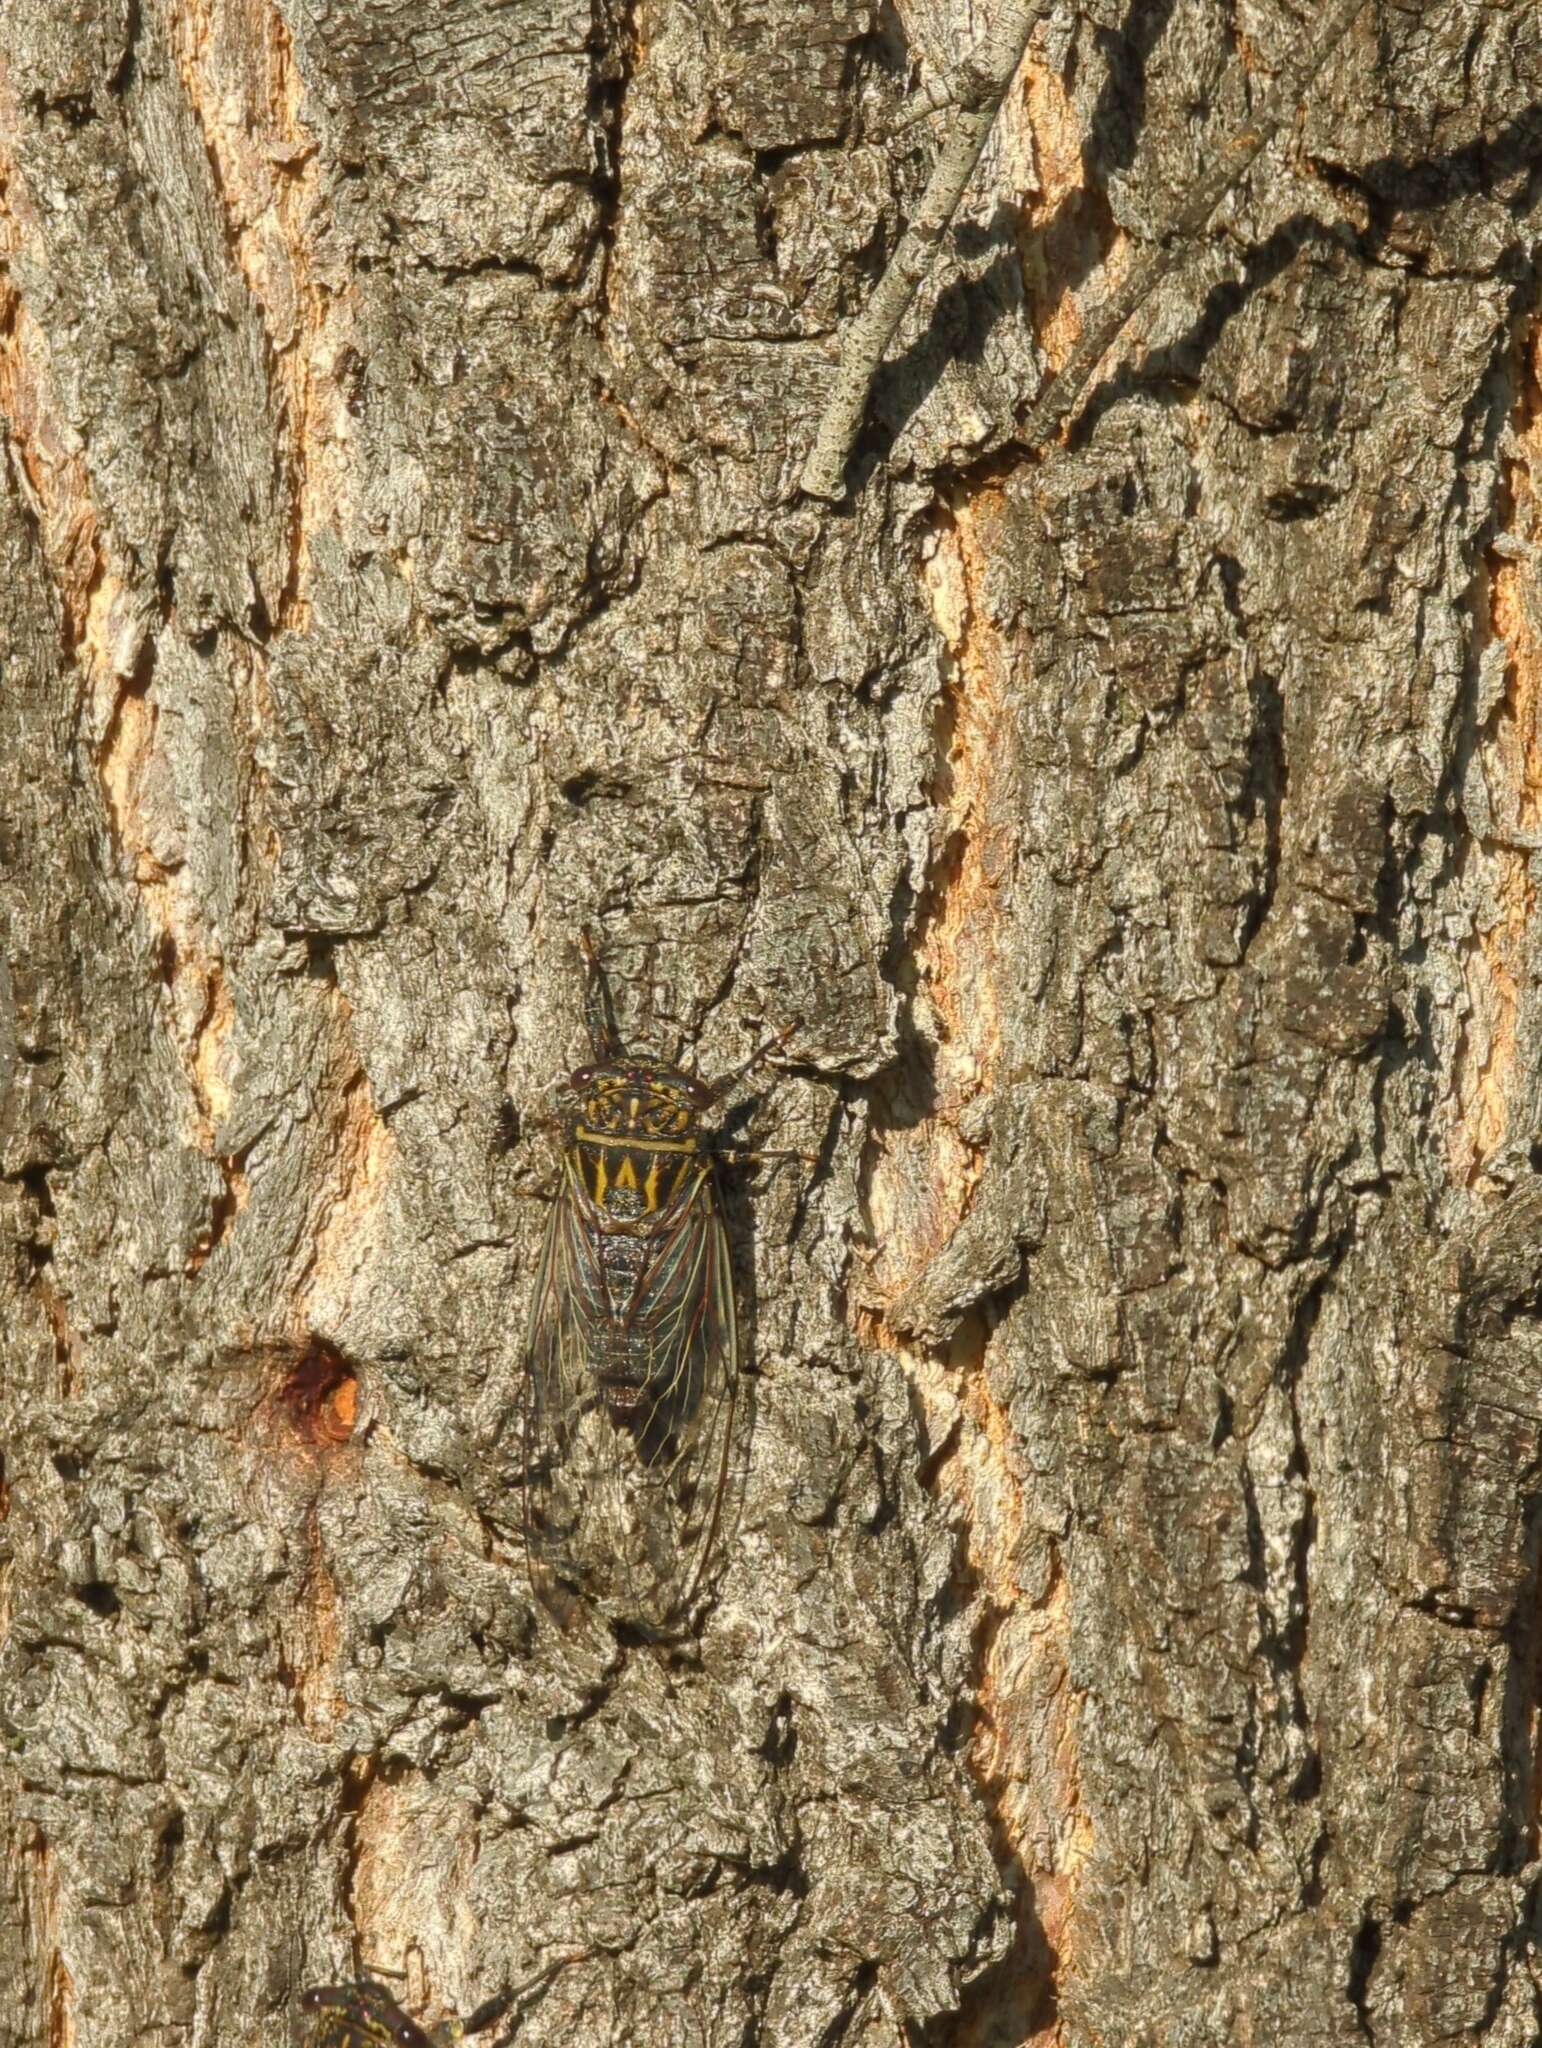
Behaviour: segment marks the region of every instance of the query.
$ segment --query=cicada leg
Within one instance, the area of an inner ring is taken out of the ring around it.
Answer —
[[[598,947],[588,928],[583,927],[579,936],[579,947],[586,967],[585,1021],[595,1062],[603,1063],[617,1058],[620,1044],[610,988],[600,961]]]
[[[514,1992],[508,1991],[487,1999],[460,2024],[463,2035],[469,2036],[483,2032],[505,2015],[514,2001]]]
[[[741,1066],[717,1082],[710,1084],[713,1097],[722,1108],[728,1109],[734,1106],[734,1091],[770,1054],[786,1043],[797,1026],[796,1020],[764,1042]]]
[[[727,1159],[757,1163],[764,1162],[800,1162],[810,1166],[816,1166],[820,1163],[818,1156],[794,1150],[780,1149],[769,1150],[728,1145],[714,1146],[715,1156]]]

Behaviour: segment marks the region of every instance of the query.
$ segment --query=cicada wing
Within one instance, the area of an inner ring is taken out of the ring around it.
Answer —
[[[711,1551],[728,1467],[738,1365],[737,1335],[729,1244],[716,1189],[705,1170],[654,1235],[628,1299],[612,1300],[606,1280],[603,1220],[587,1205],[571,1169],[549,1225],[531,1314],[525,1436],[525,1535],[533,1585],[561,1619],[564,1587],[579,1592],[603,1612],[650,1629],[662,1629],[690,1602]],[[624,1402],[606,1384],[607,1368],[622,1355],[637,1384]]]
[[[713,1549],[728,1472],[739,1364],[731,1255],[721,1205],[710,1174],[705,1172],[644,1271],[632,1308],[633,1327],[647,1339],[646,1398],[626,1427],[632,1459],[617,1459],[617,1475],[628,1509],[628,1540],[617,1556],[618,1595],[633,1621],[660,1630],[683,1613],[699,1588]]]

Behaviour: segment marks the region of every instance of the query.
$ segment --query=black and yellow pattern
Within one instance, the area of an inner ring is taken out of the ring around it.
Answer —
[[[302,2009],[317,2016],[307,2040],[307,2048],[448,2048],[463,2036],[455,2021],[426,2033],[396,2003],[384,1986],[368,1978],[351,1984],[317,1987],[303,1993]]]
[[[590,978],[585,1007],[596,1060],[570,1077],[561,1187],[543,1249],[531,1314],[526,1411],[525,1533],[533,1581],[543,1596],[562,1586],[631,1621],[662,1628],[689,1603],[711,1549],[726,1472],[738,1363],[736,1318],[728,1242],[703,1117],[715,1100],[714,1091],[676,1067],[626,1058],[617,1047],[607,991],[592,948],[586,948]]]
[[[707,1091],[677,1070],[656,1066],[617,1065],[606,1069],[584,1069],[572,1082],[584,1090],[578,1113],[571,1123],[569,1149],[591,1203],[620,1225],[657,1215],[700,1178],[703,1141],[698,1123]]]
[[[344,1984],[313,1987],[301,1997],[302,2010],[316,2015],[305,2048],[455,2048],[469,2037],[483,2032],[506,2014],[515,1996],[507,1991],[487,2000],[464,2021],[452,2018],[425,2030],[403,2011],[386,1988],[376,1980],[365,1978]],[[509,2036],[505,2035],[499,2048],[506,2048]]]

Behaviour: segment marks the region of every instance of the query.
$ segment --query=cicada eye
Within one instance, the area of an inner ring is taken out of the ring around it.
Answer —
[[[575,1090],[582,1090],[588,1087],[593,1077],[593,1069],[588,1067],[583,1067],[573,1072],[568,1078],[568,1086]]]

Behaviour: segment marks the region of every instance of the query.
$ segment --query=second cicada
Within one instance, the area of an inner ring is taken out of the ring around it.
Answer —
[[[529,1328],[525,1420],[525,1538],[533,1585],[557,1612],[576,1595],[608,1615],[657,1631],[678,1620],[691,1604],[712,1549],[729,1469],[740,1352],[729,1244],[705,1118],[722,1094],[674,1065],[626,1055],[619,1045],[606,984],[592,940],[585,932],[586,1017],[593,1059],[567,1079],[560,1182],[539,1265]]]
[[[465,2021],[451,2020],[425,2029],[405,2013],[385,1987],[373,1979],[362,1978],[350,1983],[315,1987],[302,1994],[301,2009],[316,2015],[305,2048],[454,2048],[468,2037],[485,2030],[502,2017],[512,2000],[507,1994],[489,2000]]]

